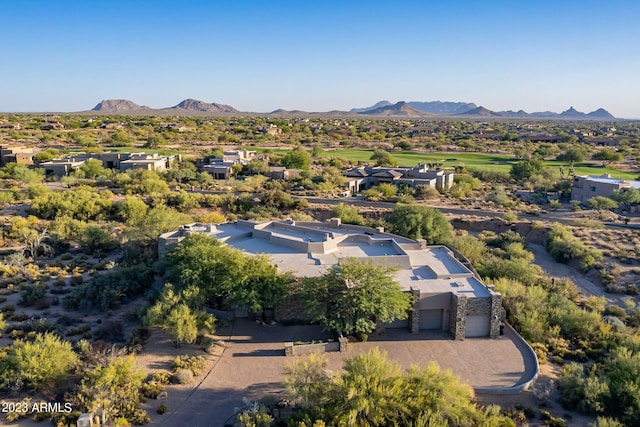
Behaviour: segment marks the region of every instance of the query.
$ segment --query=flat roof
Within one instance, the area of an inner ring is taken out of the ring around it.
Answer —
[[[189,233],[198,232],[214,237],[233,247],[250,254],[266,254],[281,271],[288,271],[299,277],[318,277],[346,258],[365,258],[374,259],[376,263],[396,265],[395,279],[404,290],[419,289],[421,294],[438,293],[449,293],[478,297],[490,297],[490,292],[453,254],[446,246],[427,246],[416,241],[384,232],[380,229],[342,224],[338,222],[329,223],[307,222],[298,223],[289,220],[264,222],[242,221],[214,225],[210,224],[194,224],[183,226],[179,231],[162,234],[160,244],[178,241]]]

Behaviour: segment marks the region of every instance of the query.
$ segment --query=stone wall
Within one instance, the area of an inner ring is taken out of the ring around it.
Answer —
[[[409,325],[411,333],[419,333],[420,309],[420,290],[411,288],[410,292],[413,298],[413,308],[409,314]]]
[[[468,298],[467,302],[467,306],[466,315],[483,315],[491,313],[491,308],[492,300],[489,298]]]
[[[468,298],[463,295],[456,295],[454,294],[452,298],[450,313],[450,332],[454,340],[464,340],[466,329],[466,319]]]
[[[498,338],[500,334],[500,327],[502,323],[502,316],[503,312],[502,305],[502,294],[495,292],[491,292],[491,312],[490,337],[493,338]]]

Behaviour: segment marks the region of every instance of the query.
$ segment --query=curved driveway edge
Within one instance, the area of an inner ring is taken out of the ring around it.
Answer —
[[[539,374],[539,362],[534,350],[524,338],[509,324],[505,322],[505,335],[508,336],[521,351],[524,359],[525,373],[522,381],[515,385],[510,387],[473,387],[474,391],[485,394],[516,394],[530,389],[537,379]]]

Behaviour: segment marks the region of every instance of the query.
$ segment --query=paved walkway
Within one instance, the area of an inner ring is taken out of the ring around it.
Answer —
[[[163,426],[174,427],[206,427],[223,426],[225,421],[234,413],[234,408],[243,408],[243,397],[256,400],[269,395],[277,398],[285,395],[282,386],[284,364],[293,359],[284,357],[284,341],[319,339],[329,336],[317,326],[286,326],[276,325],[260,326],[245,319],[236,319],[232,327],[217,333],[229,343],[223,355],[197,388],[181,397],[157,423]],[[344,360],[377,346],[387,352],[390,359],[397,361],[404,368],[414,365],[423,366],[434,360],[444,369],[450,369],[465,383],[478,387],[512,387],[530,379],[531,365],[519,343],[508,334],[498,339],[469,339],[462,341],[452,341],[448,334],[435,332],[425,332],[414,334],[400,330],[389,330],[385,334],[374,336],[367,343],[350,343],[346,353],[327,353],[329,360],[329,369],[336,371],[341,369]]]

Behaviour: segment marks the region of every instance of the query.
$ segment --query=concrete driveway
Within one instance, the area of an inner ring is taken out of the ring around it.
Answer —
[[[286,396],[282,386],[284,364],[293,359],[284,356],[284,342],[289,341],[319,339],[330,337],[317,326],[289,326],[273,325],[261,326],[245,319],[236,319],[227,330],[219,330],[218,335],[228,343],[222,356],[196,388],[185,392],[156,424],[169,427],[210,427],[223,426],[225,421],[234,413],[236,408],[244,408],[243,397],[255,400],[268,396],[276,398]],[[475,387],[512,387],[530,379],[534,365],[520,342],[508,331],[506,335],[497,339],[469,339],[462,341],[453,341],[448,334],[437,332],[423,332],[415,334],[400,330],[388,330],[385,334],[373,336],[367,343],[350,343],[348,351],[343,353],[328,353],[330,370],[340,371],[344,360],[377,346],[387,352],[389,358],[395,360],[404,368],[414,365],[423,366],[434,360],[444,369],[451,369],[463,382]]]

